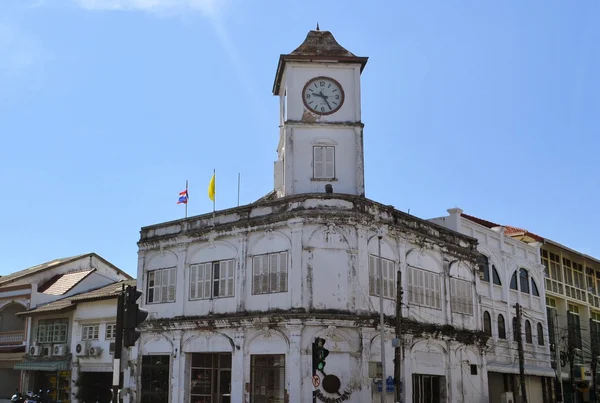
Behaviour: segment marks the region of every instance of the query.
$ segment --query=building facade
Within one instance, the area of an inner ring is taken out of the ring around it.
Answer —
[[[70,332],[67,318],[59,317],[50,322],[41,324],[49,331],[39,340],[39,325],[28,313],[39,307],[48,305],[60,300],[64,301],[73,296],[89,290],[95,289],[122,279],[132,278],[94,252],[73,257],[58,259],[7,275],[0,278],[0,310],[2,331],[0,335],[0,352],[0,373],[6,381],[1,384],[2,392],[0,397],[9,398],[17,390],[21,391],[45,389],[53,385],[59,385],[61,376],[66,385],[67,374],[63,371],[70,371],[70,363],[62,364],[69,353],[68,348],[59,346],[68,344]],[[53,387],[54,393],[59,388]]]
[[[125,367],[125,398],[130,402],[174,403],[259,402],[289,402],[324,401],[379,402],[383,392],[388,402],[394,402],[394,338],[402,347],[402,359],[398,362],[404,402],[481,402],[488,402],[487,371],[484,356],[488,336],[483,332],[476,288],[478,254],[475,239],[364,198],[363,129],[360,112],[360,74],[367,61],[342,48],[328,31],[311,30],[303,44],[290,54],[280,56],[273,92],[281,101],[278,159],[275,165],[275,190],[254,204],[141,228],[137,288],[144,291],[143,306],[151,313]],[[328,354],[325,367],[313,380],[312,345],[316,337],[324,339]],[[398,283],[401,287],[401,335],[395,332]],[[385,325],[382,343],[379,314],[382,300]],[[382,361],[382,344],[385,361],[382,372],[376,365]]]
[[[108,285],[45,304],[17,315],[29,318],[32,330],[29,345],[24,361],[16,366],[25,370],[25,382],[29,391],[50,390],[50,398],[54,401],[78,403],[82,402],[109,403],[112,398],[113,359],[115,346],[117,305],[118,295],[124,286],[136,284],[135,280],[113,282]]]
[[[553,388],[555,372],[551,365],[551,355],[546,311],[544,267],[541,263],[540,242],[525,243],[507,236],[503,227],[463,213],[459,208],[448,209],[449,215],[432,221],[477,239],[480,254],[479,273],[477,280],[477,289],[480,299],[483,331],[490,336],[485,356],[488,375],[488,388],[491,403],[501,403],[506,396],[521,397],[519,378],[518,343],[519,337],[523,345],[524,355],[524,368],[527,398],[531,402],[554,402],[554,392]],[[517,303],[520,307],[521,317],[521,329],[517,325]]]

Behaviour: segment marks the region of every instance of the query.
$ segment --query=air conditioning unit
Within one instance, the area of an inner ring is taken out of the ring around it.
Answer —
[[[515,403],[513,392],[502,392],[500,396],[500,402],[503,403]]]
[[[63,356],[65,355],[67,350],[67,346],[64,344],[58,344],[53,346],[52,355],[55,356]]]
[[[41,356],[42,354],[42,347],[38,345],[34,345],[30,347],[29,354],[32,356]]]
[[[99,356],[102,352],[103,351],[102,348],[95,346],[91,346],[88,350],[88,355],[91,356]]]
[[[87,356],[89,353],[89,349],[90,347],[89,342],[85,341],[87,342],[81,342],[77,344],[75,350],[77,355],[80,356]]]

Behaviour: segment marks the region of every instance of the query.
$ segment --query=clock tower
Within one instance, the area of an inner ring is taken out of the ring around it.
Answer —
[[[272,93],[280,97],[280,130],[277,150],[279,159],[275,162],[275,190],[278,197],[307,193],[340,193],[364,196],[363,125],[361,121],[360,82],[361,74],[367,62],[368,57],[358,57],[341,46],[329,31],[320,31],[318,25],[316,30],[311,30],[302,44],[292,52],[280,56]]]

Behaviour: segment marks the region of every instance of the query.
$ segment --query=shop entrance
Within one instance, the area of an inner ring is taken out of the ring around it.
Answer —
[[[229,353],[192,353],[191,359],[190,403],[231,403],[231,371],[232,355]]]
[[[78,397],[80,402],[85,403],[110,403],[112,396],[112,373],[106,372],[80,372]]]

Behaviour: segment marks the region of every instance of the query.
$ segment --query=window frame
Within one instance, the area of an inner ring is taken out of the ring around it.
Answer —
[[[313,145],[313,180],[332,180],[336,178],[336,168],[335,164],[336,158],[335,153],[336,155],[335,145]],[[327,161],[327,151],[332,149],[331,161]],[[317,161],[317,150],[321,151],[321,161]],[[330,177],[327,174],[327,170],[329,164],[332,172]],[[320,164],[320,171],[318,173],[317,164]]]
[[[506,333],[506,322],[504,317],[502,314],[498,314],[497,318],[498,338],[503,340],[507,340]]]
[[[252,287],[251,291],[252,295],[258,295],[284,293],[288,292],[289,288],[290,255],[288,250],[282,251],[259,254],[251,256],[252,260]],[[277,269],[273,271],[273,264],[275,260],[277,263]],[[280,264],[285,261],[285,265]],[[277,283],[277,287],[272,286]],[[257,268],[259,271],[257,274]]]
[[[105,326],[105,340],[115,340],[116,338],[116,323],[107,323]],[[110,333],[113,336],[109,337],[109,328],[113,330],[110,331]]]
[[[68,318],[60,318],[58,319],[43,319],[38,321],[36,331],[36,342],[39,344],[60,344],[67,343],[68,335]],[[43,329],[44,338],[40,337]],[[65,338],[60,338],[61,334]]]
[[[490,314],[486,309],[483,314],[483,329],[484,333],[491,337],[492,335],[492,325],[491,316]]]
[[[442,274],[409,265],[407,265],[408,279],[408,299],[410,304],[431,308],[431,309],[442,310],[442,298],[441,275]],[[427,299],[433,302],[432,304],[428,304]],[[433,289],[427,285],[434,286]]]
[[[396,264],[394,260],[388,259],[381,257],[384,287],[383,298],[388,299],[396,300]],[[369,254],[369,260],[368,264],[369,268],[369,295],[371,296],[380,297],[380,283],[378,262],[379,256],[371,254]]]
[[[473,284],[466,280],[458,278],[450,278],[450,292],[451,312],[454,313],[472,316],[474,311],[473,294]]]
[[[235,296],[235,290],[236,260],[232,258],[192,264],[189,267],[189,290],[188,301],[207,300],[226,298],[231,298]],[[201,281],[199,278],[199,273],[204,277]],[[207,271],[209,271],[210,278],[207,278]],[[224,282],[226,287],[221,287]],[[225,264],[225,270],[222,269]],[[225,276],[222,275],[225,271]]]
[[[177,271],[176,267],[168,267],[157,269],[146,271],[146,304],[172,303],[176,301],[177,281]],[[164,277],[163,273],[167,273],[167,285],[162,284]],[[166,298],[163,298],[163,292],[166,288]],[[160,282],[157,284],[157,278],[159,274]],[[169,296],[172,289],[172,300]],[[150,285],[151,281],[153,281],[154,285]],[[151,276],[153,276],[154,280],[151,280]]]
[[[81,334],[81,340],[84,341],[95,341],[99,340],[99,334],[100,324],[84,324],[86,325],[82,325]]]

